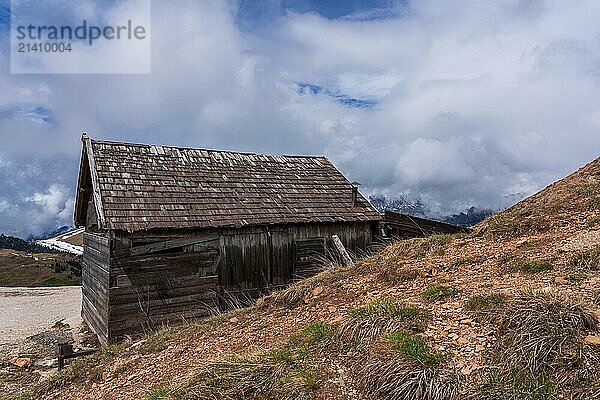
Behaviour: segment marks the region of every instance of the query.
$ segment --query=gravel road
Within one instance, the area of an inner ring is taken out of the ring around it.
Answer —
[[[80,313],[81,309],[81,286],[69,286],[67,287],[25,288],[15,287],[0,287],[0,347],[21,341],[28,336],[48,330],[56,322],[62,319],[72,327],[78,326],[81,321]]]

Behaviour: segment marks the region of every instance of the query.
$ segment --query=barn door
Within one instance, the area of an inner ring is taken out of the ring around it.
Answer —
[[[304,279],[314,275],[320,271],[324,265],[326,254],[326,243],[324,237],[312,237],[314,238],[295,239],[293,243],[294,247],[294,274],[293,279]]]

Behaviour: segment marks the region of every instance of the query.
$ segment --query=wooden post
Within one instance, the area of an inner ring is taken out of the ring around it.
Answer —
[[[332,240],[334,245],[340,256],[341,260],[343,266],[352,266],[353,264],[352,260],[349,255],[347,251],[341,241],[337,235],[332,235]]]

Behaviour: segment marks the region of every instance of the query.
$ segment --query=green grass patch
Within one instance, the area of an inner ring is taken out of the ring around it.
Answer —
[[[115,358],[119,356],[122,352],[123,348],[119,345],[113,344],[114,345],[103,346],[100,350],[101,354],[106,358],[110,360]]]
[[[442,362],[443,358],[442,354],[431,348],[420,336],[407,333],[402,331],[392,332],[385,335],[385,339],[389,341],[394,349],[401,351],[406,356],[413,360],[414,360],[427,367],[436,367]]]
[[[549,261],[545,261],[530,262],[526,262],[518,266],[518,270],[531,274],[534,274],[546,271],[553,270],[553,264]]]
[[[333,331],[330,326],[321,322],[316,323],[311,323],[305,327],[300,331],[299,336],[305,340],[305,342],[312,344],[331,338],[333,334]]]
[[[465,309],[469,311],[477,311],[494,310],[499,308],[503,306],[506,302],[506,296],[502,294],[496,293],[491,293],[487,294],[476,295],[470,298],[465,304]]]
[[[166,339],[167,341],[167,330],[163,329],[153,334],[146,339],[139,348],[140,353],[145,355],[160,352],[167,348]]]
[[[576,273],[575,274],[571,274],[566,277],[567,280],[574,283],[578,283],[586,280],[587,278],[588,280],[588,274]]]
[[[600,225],[600,217],[592,217],[586,221],[586,225],[589,227],[595,227],[599,225]]]
[[[149,400],[157,400],[166,399],[170,394],[170,388],[169,388],[165,386],[160,386],[156,388],[155,388],[146,395],[146,399]]]
[[[458,289],[449,286],[441,285],[436,285],[430,287],[424,291],[421,295],[422,298],[429,301],[441,301],[449,297],[455,296],[458,292]]]
[[[376,300],[364,306],[354,309],[350,311],[350,317],[357,319],[362,319],[371,317],[398,318],[410,318],[415,317],[421,314],[422,310],[415,306],[406,303],[400,302],[387,298]]]

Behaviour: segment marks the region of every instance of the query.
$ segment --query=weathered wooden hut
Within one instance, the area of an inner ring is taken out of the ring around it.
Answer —
[[[378,228],[380,215],[346,178],[325,157],[279,156],[113,142],[93,140],[84,135],[75,212],[75,225],[85,227],[83,265],[83,294],[82,317],[105,343],[123,336],[151,329],[163,323],[186,320],[207,315],[212,308],[223,307],[222,300],[225,296],[246,293],[250,295],[289,283],[294,278],[308,275],[314,271],[316,254],[326,256],[331,246],[331,235],[337,235],[345,247],[352,251],[366,250]]]

